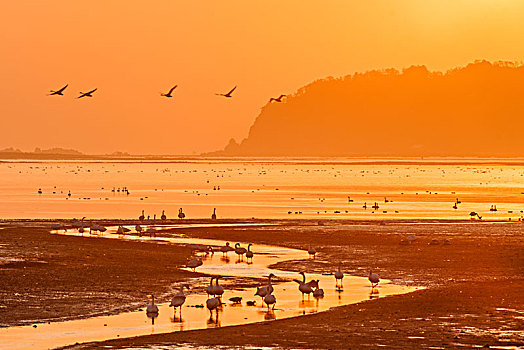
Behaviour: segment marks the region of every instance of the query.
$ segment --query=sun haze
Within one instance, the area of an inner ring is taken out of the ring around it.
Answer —
[[[221,149],[231,137],[241,140],[247,136],[249,128],[269,98],[292,93],[314,80],[391,67],[400,69],[414,65],[424,65],[431,70],[446,70],[467,64],[477,59],[520,61],[524,55],[521,41],[524,36],[524,3],[515,1],[342,1],[180,1],[135,2],[119,1],[68,2],[52,0],[3,2],[0,6],[0,34],[1,38],[0,71],[3,83],[0,87],[0,106],[2,137],[0,148],[13,146],[25,150],[54,147],[74,148],[87,153],[106,153],[119,150],[139,154],[189,154]],[[63,96],[48,96],[50,90],[57,90],[67,85]],[[92,98],[77,98],[81,93],[96,89]],[[238,85],[231,98],[214,95],[226,93]],[[174,85],[178,85],[169,99],[164,96]]]

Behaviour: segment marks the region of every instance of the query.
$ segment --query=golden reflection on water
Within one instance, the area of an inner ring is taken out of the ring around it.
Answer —
[[[181,311],[173,310],[166,301],[170,299],[171,295],[158,296],[159,314],[147,315],[144,310],[113,315],[39,325],[35,328],[29,326],[0,329],[0,349],[10,349],[34,347],[43,348],[56,347],[77,342],[83,342],[194,329],[202,329],[279,319],[327,310],[332,307],[367,300],[370,294],[370,284],[366,277],[344,276],[343,289],[336,287],[334,276],[307,274],[307,280],[318,279],[325,292],[324,298],[302,297],[293,278],[302,278],[297,273],[270,269],[266,266],[285,260],[307,259],[308,255],[306,251],[263,245],[253,245],[252,249],[255,253],[252,264],[240,261],[233,257],[234,252],[230,252],[227,260],[221,253],[202,255],[204,264],[197,269],[198,272],[224,276],[221,281],[231,278],[254,277],[265,277],[272,273],[279,277],[273,292],[277,300],[275,310],[268,309],[259,297],[255,297],[255,288],[235,290],[226,289],[222,299],[224,305],[211,312],[204,307],[208,296],[199,291],[191,290]],[[216,240],[190,239],[182,237],[162,237],[161,242],[165,244],[175,243],[223,246],[225,242]],[[378,288],[381,296],[410,292],[417,288],[394,285],[383,279]],[[116,233],[116,227],[110,227],[103,237],[125,240],[152,240],[135,236],[122,237]],[[196,286],[208,282],[208,278],[189,281]],[[228,301],[232,297],[242,297],[242,304],[234,304]],[[73,229],[56,234],[81,235]],[[255,301],[256,305],[248,306],[246,301]],[[94,235],[84,239],[97,239]],[[140,307],[145,308],[147,300]]]
[[[21,162],[0,163],[0,196],[5,204],[0,207],[0,216],[4,218],[66,218],[86,216],[90,218],[137,218],[143,209],[151,221],[156,214],[157,221],[164,209],[168,218],[176,218],[179,208],[183,207],[187,218],[210,218],[215,207],[219,218],[333,218],[360,219],[441,218],[469,219],[469,212],[477,212],[485,219],[518,220],[524,213],[524,196],[522,189],[524,165],[462,165],[452,164],[444,165],[424,164],[417,165],[389,164],[297,164],[293,162],[276,162],[266,163],[242,161],[218,162],[197,161],[184,163],[39,162],[35,163]],[[498,211],[490,211],[491,205],[496,205]],[[376,202],[378,209],[372,209]]]

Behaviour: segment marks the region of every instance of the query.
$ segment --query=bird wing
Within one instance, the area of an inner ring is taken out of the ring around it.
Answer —
[[[170,94],[175,90],[173,89],[177,88],[177,85],[176,85],[174,86],[170,89],[170,90],[168,94]]]
[[[63,92],[68,86],[68,84],[66,84],[66,85],[56,92],[58,93]]]
[[[278,99],[280,100],[282,98],[288,96],[284,94],[281,94]]]
[[[97,89],[98,88],[96,88],[92,90],[87,93],[87,94],[91,94],[95,92]]]
[[[269,102],[272,102],[278,100],[275,98],[270,98]]]
[[[236,85],[234,88],[229,91],[226,95],[230,95],[237,87]]]
[[[82,94],[78,97],[76,98],[81,98],[86,96],[88,94],[86,93],[79,92]]]

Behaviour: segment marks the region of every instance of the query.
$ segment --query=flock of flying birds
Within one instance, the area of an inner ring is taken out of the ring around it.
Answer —
[[[67,84],[58,90],[50,90],[50,95],[58,95],[63,96],[65,90],[69,85]],[[172,98],[174,90],[179,86],[175,85],[166,93],[160,93],[161,97]],[[222,96],[226,98],[232,98],[232,93],[236,90],[237,86],[236,86],[226,93],[217,93],[214,95]],[[89,97],[93,97],[92,94],[98,89],[96,88],[92,90],[87,92],[80,92],[80,94],[77,98]],[[288,95],[282,94],[276,98],[270,98],[269,102],[282,102],[282,99]]]

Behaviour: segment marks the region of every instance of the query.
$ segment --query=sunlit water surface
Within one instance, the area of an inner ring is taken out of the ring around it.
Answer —
[[[68,218],[85,216],[89,218],[137,218],[142,210],[152,218],[155,213],[158,219],[164,209],[168,218],[175,218],[181,206],[188,218],[209,218],[215,207],[219,218],[328,218],[361,219],[449,218],[468,219],[471,211],[478,212],[484,219],[518,220],[524,213],[524,165],[460,165],[456,164],[440,165],[428,163],[419,165],[343,163],[297,163],[290,161],[202,161],[185,162],[57,162],[0,162],[0,218]],[[490,211],[491,205],[496,205],[497,211]],[[370,208],[376,201],[379,209]],[[457,199],[462,203],[452,208]],[[121,191],[125,186],[130,193]]]
[[[305,251],[259,244],[251,246],[255,254],[252,262],[238,259],[233,251],[226,256],[219,252],[212,255],[202,255],[203,265],[196,270],[200,272],[227,277],[265,277],[273,272],[281,282],[274,285],[274,294],[278,300],[274,310],[268,310],[259,297],[254,296],[255,288],[236,290],[226,290],[222,298],[224,305],[218,310],[211,312],[204,307],[208,296],[198,292],[189,292],[183,308],[175,313],[168,303],[160,302],[158,317],[152,318],[145,313],[146,300],[141,310],[113,315],[44,324],[38,324],[36,328],[29,326],[0,328],[0,349],[51,348],[70,344],[176,331],[210,328],[279,319],[327,310],[334,307],[379,297],[410,292],[418,288],[395,285],[386,280],[382,281],[372,294],[369,282],[366,277],[344,276],[342,288],[336,288],[334,276],[307,274],[307,280],[318,278],[320,286],[325,292],[325,297],[318,299],[312,296],[303,298],[298,290],[298,284],[292,281],[293,278],[302,279],[297,273],[271,269],[267,266],[286,260],[307,259],[309,255]],[[217,246],[224,246],[224,241],[186,238],[182,234],[171,237],[160,237],[152,240],[160,244],[199,244]],[[118,236],[114,226],[101,236],[108,238],[131,240],[143,240],[151,242],[152,238],[140,238],[134,235]],[[228,302],[230,297],[242,297],[242,303],[237,305]],[[77,230],[60,231],[55,234],[80,235]],[[256,306],[247,306],[246,301],[256,301]],[[84,233],[85,239],[98,239]]]

